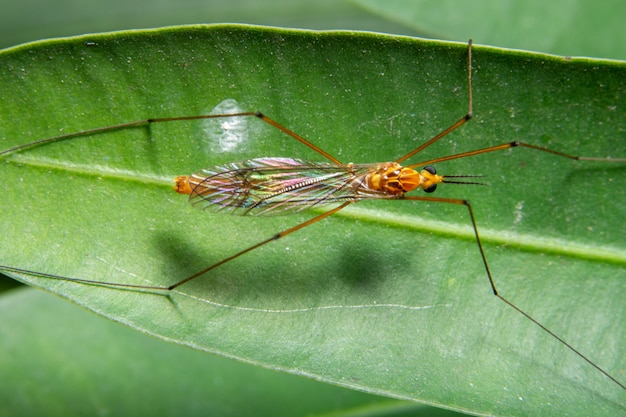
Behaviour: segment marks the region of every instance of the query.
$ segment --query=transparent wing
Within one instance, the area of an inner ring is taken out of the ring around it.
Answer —
[[[372,165],[340,165],[325,163],[317,163],[287,158],[259,158],[202,170],[192,175],[189,179],[192,189],[189,203],[202,209],[208,209],[243,215],[277,215],[303,211],[316,206],[338,204],[351,200],[356,201],[365,198],[389,198],[384,195],[364,189],[364,179],[372,169]]]

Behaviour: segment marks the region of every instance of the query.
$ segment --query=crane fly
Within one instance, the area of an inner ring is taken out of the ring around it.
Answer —
[[[30,271],[3,265],[1,270],[81,283],[140,290],[170,291],[270,242],[275,241],[322,220],[359,201],[379,199],[417,201],[463,206],[467,211],[480,258],[493,295],[531,322],[624,390],[626,386],[610,373],[535,318],[512,302],[498,291],[485,254],[472,207],[469,200],[406,194],[420,189],[430,194],[441,184],[483,185],[476,175],[444,175],[437,173],[432,164],[520,147],[571,160],[624,163],[626,159],[589,157],[576,156],[532,144],[516,141],[436,158],[416,164],[401,165],[406,161],[469,121],[472,117],[472,41],[467,48],[468,109],[466,114],[448,127],[416,148],[392,162],[364,164],[344,163],[298,134],[260,112],[247,112],[147,119],[51,137],[0,152],[2,156],[66,139],[157,123],[223,118],[255,118],[275,128],[326,158],[327,162],[317,162],[281,157],[262,157],[200,170],[193,174],[175,177],[175,191],[188,196],[191,204],[202,209],[241,215],[275,215],[306,211],[315,207],[333,206],[326,211],[229,256],[168,286],[137,285],[68,277]]]

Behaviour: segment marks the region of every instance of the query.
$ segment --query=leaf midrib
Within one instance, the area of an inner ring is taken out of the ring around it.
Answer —
[[[479,232],[482,244],[503,245],[524,252],[545,253],[602,263],[626,265],[626,250],[614,246],[582,244],[578,242],[533,234],[513,232],[506,229],[481,228]],[[469,223],[462,223],[425,219],[417,215],[390,215],[389,211],[351,206],[333,216],[424,233],[466,240],[475,240],[473,229]],[[134,182],[144,185],[155,185],[172,189],[173,177],[153,175],[129,170],[113,169],[104,166],[61,163],[57,160],[21,155],[13,155],[8,159],[23,165],[92,177]],[[325,209],[315,209],[310,212],[323,212]]]

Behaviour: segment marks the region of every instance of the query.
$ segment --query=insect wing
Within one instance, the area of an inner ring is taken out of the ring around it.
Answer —
[[[368,166],[359,166],[316,163],[290,158],[259,158],[202,170],[189,177],[192,188],[190,199],[191,204],[202,209],[209,209],[243,215],[277,215],[303,211],[315,206],[338,204],[351,200],[355,201],[361,199],[358,194],[359,186],[369,171]]]

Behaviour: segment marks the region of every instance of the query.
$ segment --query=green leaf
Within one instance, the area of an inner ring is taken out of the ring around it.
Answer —
[[[199,415],[240,416],[244,415],[265,416],[323,415],[332,412],[338,416],[369,412],[381,415],[421,415],[426,407],[402,401],[383,398],[249,365],[229,359],[206,355],[184,347],[161,342],[105,320],[100,320],[77,307],[33,289],[22,289],[8,294],[0,299],[0,311],[3,318],[0,328],[3,344],[3,354],[0,359],[4,379],[12,382],[0,388],[3,412],[10,416],[93,415]]]
[[[464,207],[414,202],[382,201],[357,204],[330,218],[245,255],[181,287],[168,296],[23,276],[24,281],[61,295],[100,314],[163,339],[256,364],[378,394],[416,400],[468,412],[498,415],[623,415],[626,392],[492,295]],[[347,163],[394,160],[451,124],[467,112],[466,46],[371,34],[302,32],[228,26],[199,27],[98,35],[44,42],[6,50],[0,56],[0,137],[2,149],[53,135],[147,118],[209,113],[221,104],[229,109],[260,110]],[[105,133],[34,148],[3,159],[0,263],[29,270],[104,281],[166,286],[314,215],[248,218],[196,211],[171,190],[171,178],[215,165],[264,155],[324,159],[257,119],[239,120],[235,127],[194,122],[160,124]],[[438,164],[442,174],[484,174],[490,187],[442,185],[436,196],[471,200],[491,270],[500,292],[616,377],[623,381],[625,330],[618,320],[625,312],[624,192],[626,185],[625,164],[575,162],[524,148]],[[439,156],[517,140],[585,156],[625,157],[625,64],[474,48],[474,120],[413,159],[415,163]],[[214,132],[234,129],[245,141],[233,151],[217,153]]]

